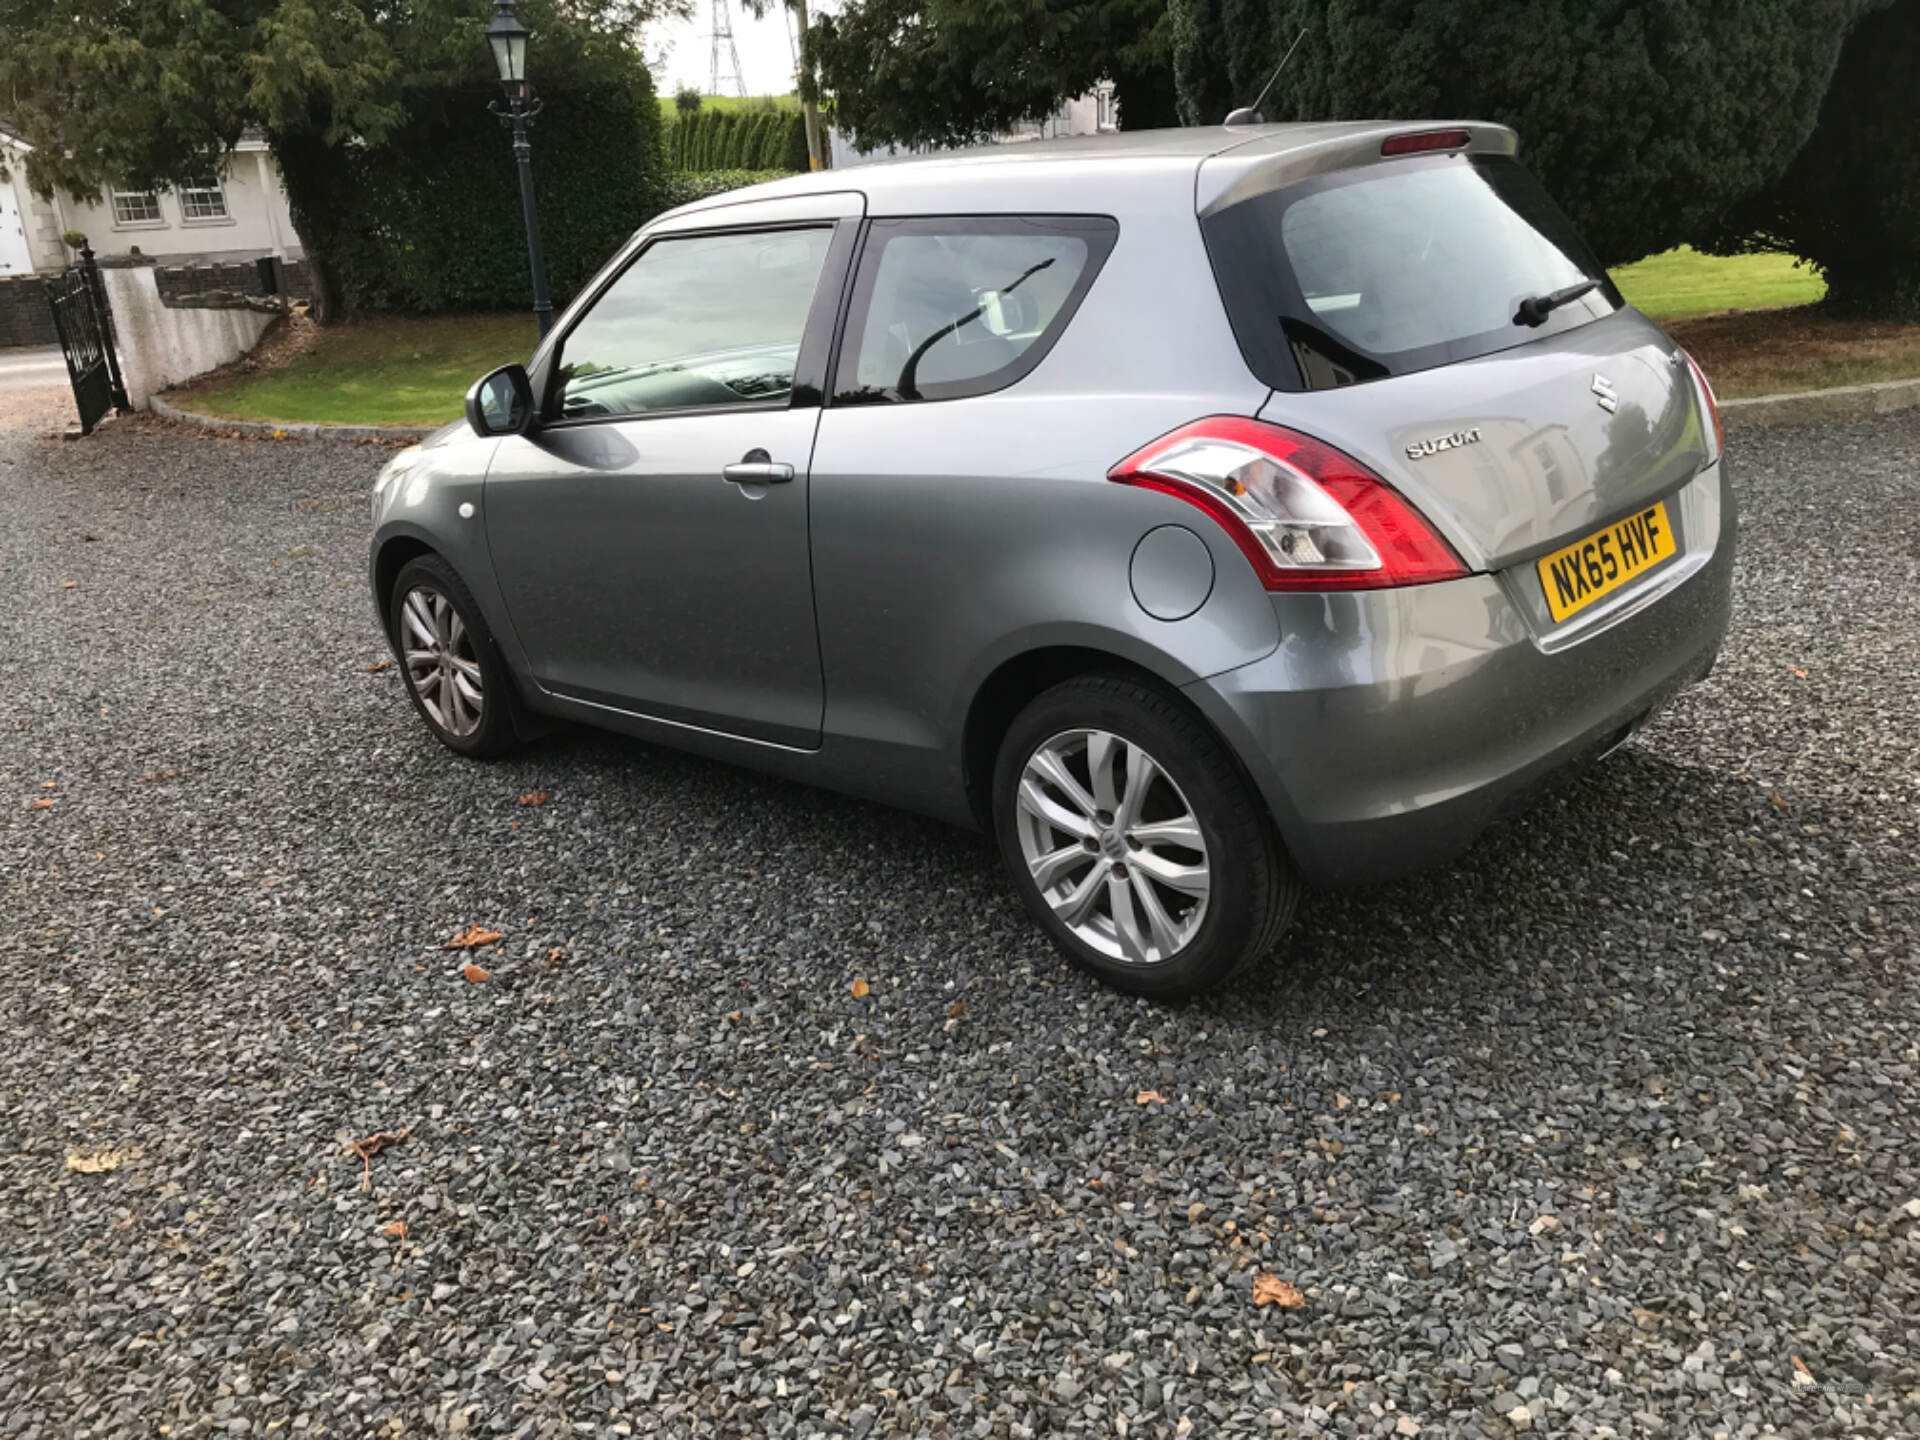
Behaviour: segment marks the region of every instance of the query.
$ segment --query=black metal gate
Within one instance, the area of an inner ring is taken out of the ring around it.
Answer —
[[[80,263],[71,266],[48,285],[52,312],[80,416],[82,434],[90,433],[109,407],[126,414],[130,409],[115,351],[112,321],[92,249],[82,246]]]

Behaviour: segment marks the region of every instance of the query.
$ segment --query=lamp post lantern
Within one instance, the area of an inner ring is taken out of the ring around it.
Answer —
[[[486,33],[506,99],[504,105],[495,101],[488,107],[512,133],[512,144],[519,175],[534,300],[533,309],[542,338],[549,332],[553,317],[540,241],[538,217],[531,170],[531,150],[527,131],[542,109],[541,101],[532,97],[526,78],[526,51],[529,32],[517,19],[510,0],[495,0],[495,13]]]

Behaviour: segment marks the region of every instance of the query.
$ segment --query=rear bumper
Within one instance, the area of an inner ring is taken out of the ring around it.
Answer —
[[[1541,629],[1524,568],[1402,590],[1274,597],[1284,638],[1276,651],[1253,663],[1194,683],[1185,691],[1234,747],[1262,793],[1302,874],[1317,885],[1368,883],[1444,862],[1466,849],[1492,821],[1521,806],[1565,771],[1608,750],[1675,693],[1708,673],[1729,621],[1735,522],[1722,464],[1702,472],[1673,497],[1686,513],[1686,549],[1665,575],[1656,571],[1605,619],[1581,627],[1576,639]]]

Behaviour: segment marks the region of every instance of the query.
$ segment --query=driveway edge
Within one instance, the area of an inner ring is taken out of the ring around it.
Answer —
[[[1895,412],[1920,405],[1920,379],[1904,379],[1820,390],[1720,401],[1719,408],[1724,425],[1759,428],[1851,419]]]
[[[376,441],[401,441],[416,443],[432,433],[438,426],[359,425],[310,422],[275,422],[253,421],[206,415],[177,408],[162,395],[154,394],[149,401],[151,412],[167,420],[215,431],[272,438],[287,437],[355,442]]]

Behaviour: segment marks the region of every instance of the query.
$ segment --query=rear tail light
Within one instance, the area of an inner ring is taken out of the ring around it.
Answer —
[[[1468,573],[1450,547],[1385,481],[1348,456],[1312,438],[1279,426],[1239,417],[1215,416],[1186,425],[1152,442],[1110,469],[1109,479],[1175,496],[1212,515],[1245,554],[1268,590],[1320,590],[1386,588],[1455,578]]]
[[[1384,157],[1466,147],[1470,142],[1470,133],[1464,129],[1448,129],[1395,135],[1382,142],[1381,153]]]
[[[1715,395],[1703,371],[1691,353],[1682,349],[1695,383],[1699,401],[1704,414],[1710,421],[1712,439],[1706,464],[1716,463],[1724,450],[1724,433]]]

